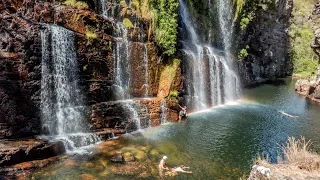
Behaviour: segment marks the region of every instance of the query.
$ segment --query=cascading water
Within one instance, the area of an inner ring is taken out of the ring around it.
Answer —
[[[219,50],[207,45],[207,43],[201,42],[197,32],[192,21],[187,7],[183,0],[179,0],[179,9],[182,29],[187,31],[181,32],[182,36],[181,40],[183,56],[184,56],[186,69],[186,81],[188,96],[186,97],[188,106],[189,107],[194,110],[199,110],[211,107],[211,106],[223,104],[227,102],[236,100],[238,93],[239,85],[239,81],[236,73],[233,69],[234,65],[234,61],[231,54],[232,36],[232,4],[231,0],[224,1],[220,0],[218,9],[219,17],[219,21],[223,42],[223,51]],[[208,4],[213,6],[213,2],[209,1]]]
[[[129,56],[130,52],[129,45],[130,45],[128,40],[127,39],[127,30],[121,23],[117,24],[118,34],[119,32],[122,37],[123,38],[117,38],[115,43],[115,47],[113,51],[113,54],[115,61],[114,60],[115,66],[114,64],[115,70],[114,68],[115,76],[115,81],[117,86],[118,86],[120,98],[121,100],[130,98],[129,88],[130,82],[130,60]]]
[[[85,123],[84,114],[85,109],[80,89],[78,85],[77,64],[76,49],[74,43],[74,33],[64,28],[54,25],[47,25],[47,28],[41,32],[42,44],[42,68],[41,91],[41,117],[45,133],[50,135],[57,139],[61,139],[65,141],[67,150],[74,150],[80,147],[89,145],[101,141],[96,135],[90,133],[86,133],[88,125]]]
[[[161,124],[163,124],[167,123],[167,119],[168,115],[167,109],[166,100],[162,100],[164,101],[161,101],[160,110],[161,111],[160,116]]]
[[[145,91],[145,97],[148,97],[149,93],[149,89],[148,82],[149,78],[147,77],[149,76],[148,73],[148,50],[146,45],[144,45],[144,55],[143,59],[145,72],[145,81],[144,85]]]
[[[139,116],[137,111],[134,107],[134,101],[130,100],[126,100],[122,102],[126,102],[124,103],[124,107],[125,107],[129,110],[130,114],[129,114],[131,118],[132,123],[136,124],[135,125],[135,127],[137,130],[141,129],[141,125]]]
[[[219,0],[218,9],[218,14],[220,27],[220,31],[222,36],[224,48],[225,51],[230,51],[232,43],[233,31],[233,10],[232,5],[233,5],[231,0]]]
[[[107,1],[105,0],[101,0],[101,12],[102,16],[105,16],[103,17],[108,18],[108,12]]]
[[[134,122],[136,129],[141,129],[140,121],[138,113],[135,107],[134,101],[130,100],[131,97],[130,92],[131,71],[130,62],[130,43],[128,40],[128,31],[126,27],[120,21],[115,23],[115,30],[113,34],[115,38],[113,50],[114,64],[114,74],[115,84],[117,88],[118,94],[117,100],[120,100],[122,103],[124,108],[128,109],[130,118],[130,120]],[[116,21],[117,17],[115,17],[115,7],[118,5],[110,3],[112,7],[110,7],[112,11],[110,17],[108,14],[108,2],[105,0],[100,0],[102,10],[101,14],[104,18],[114,20]],[[145,53],[144,62],[148,63],[148,57]],[[149,95],[148,94],[148,88],[145,84],[146,89],[145,96]],[[148,69],[146,69],[146,73],[148,73]],[[148,66],[148,64],[144,66]]]

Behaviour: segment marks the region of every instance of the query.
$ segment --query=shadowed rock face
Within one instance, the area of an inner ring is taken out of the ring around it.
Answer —
[[[293,5],[293,0],[280,0],[276,2],[276,7],[266,11],[262,9],[258,9],[253,20],[249,24],[244,32],[237,35],[240,40],[240,47],[249,46],[248,55],[244,60],[239,63],[239,70],[242,80],[244,86],[250,86],[255,84],[264,82],[269,79],[274,79],[280,77],[284,77],[292,74],[292,64],[288,53],[289,47],[289,38],[287,30],[289,26],[289,20]]]
[[[41,66],[40,67],[41,57],[41,41],[39,31],[41,26],[37,25],[34,25],[21,18],[4,13],[0,15],[0,33],[0,86],[0,139],[3,138],[24,136],[28,136],[39,133],[40,127],[40,121],[38,108],[40,100],[39,96],[40,92]]]

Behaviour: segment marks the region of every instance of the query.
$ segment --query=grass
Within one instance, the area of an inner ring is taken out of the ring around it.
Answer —
[[[304,137],[299,138],[301,139],[296,139],[293,137],[289,137],[286,144],[282,147],[283,153],[284,153],[286,162],[293,165],[298,166],[300,169],[310,171],[308,172],[315,171],[320,171],[320,156],[310,151],[310,147],[312,144],[310,140],[307,141]]]
[[[258,155],[254,163],[271,169],[271,175],[270,179],[280,179],[284,177],[288,177],[291,179],[307,179],[305,178],[318,179],[320,176],[320,156],[317,154],[311,151],[311,146],[312,144],[310,140],[307,140],[303,137],[297,139],[293,137],[289,137],[287,141],[284,145],[280,145],[284,155],[284,160],[278,157],[278,164],[270,164],[267,159],[268,158]],[[258,175],[254,175],[254,177],[258,177]]]
[[[89,7],[87,3],[82,1],[72,0],[67,0],[62,4],[69,6],[79,9],[88,9]]]

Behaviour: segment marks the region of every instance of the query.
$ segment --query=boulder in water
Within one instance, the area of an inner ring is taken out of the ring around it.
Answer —
[[[113,156],[111,159],[112,162],[117,163],[121,163],[125,162],[125,161],[124,157],[120,154]]]

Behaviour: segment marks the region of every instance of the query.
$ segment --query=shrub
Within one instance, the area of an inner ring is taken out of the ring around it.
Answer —
[[[282,149],[284,153],[287,163],[292,163],[290,164],[296,165],[301,169],[309,171],[319,171],[320,169],[320,156],[310,151],[310,147],[312,144],[310,140],[307,141],[304,137],[299,138],[301,139],[296,139],[293,137],[289,137],[287,141],[286,145],[282,146]]]
[[[246,51],[250,49],[251,48],[247,45],[245,48],[240,50],[238,54],[238,60],[241,61],[245,59],[248,55],[248,51]]]
[[[249,13],[245,15],[247,16],[242,17],[240,21],[240,29],[243,30],[245,29],[252,20],[254,17],[254,13],[252,12]]]
[[[69,6],[71,6],[78,9],[88,9],[89,7],[87,3],[82,1],[72,0],[67,0],[62,4]]]

